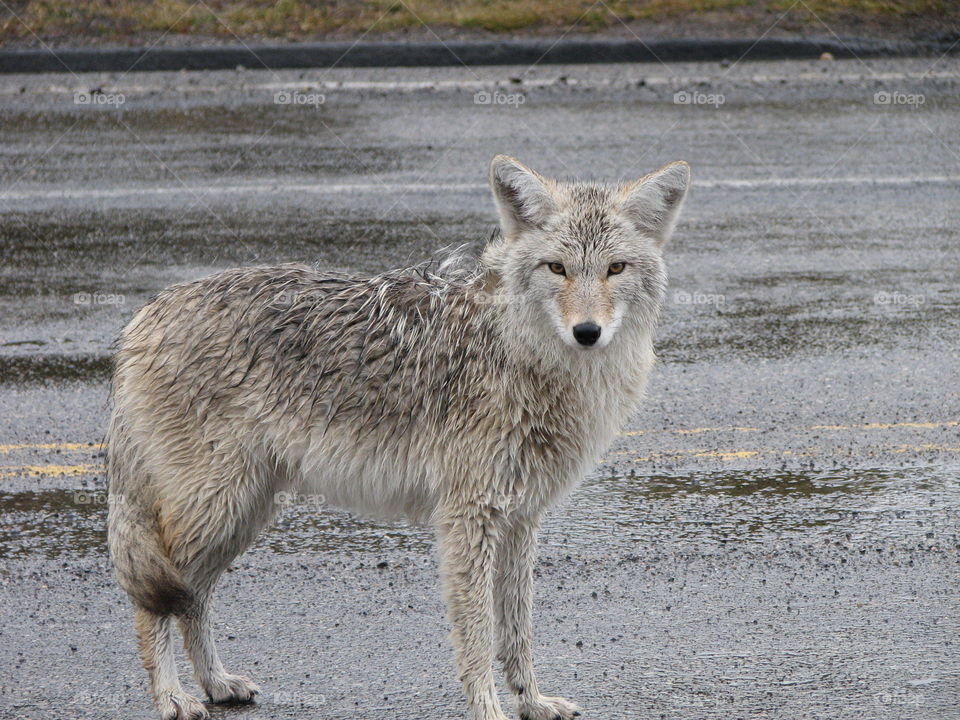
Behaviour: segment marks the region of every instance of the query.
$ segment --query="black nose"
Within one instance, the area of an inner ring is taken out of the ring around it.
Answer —
[[[601,335],[601,327],[595,323],[589,322],[577,324],[573,328],[573,334],[576,340],[582,345],[589,346],[594,345]]]

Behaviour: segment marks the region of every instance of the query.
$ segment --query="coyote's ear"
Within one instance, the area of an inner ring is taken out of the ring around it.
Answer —
[[[503,155],[498,155],[491,162],[489,180],[493,194],[500,216],[503,235],[508,240],[512,239],[524,228],[537,226],[543,223],[556,208],[545,179],[513,158]]]
[[[625,189],[621,207],[623,211],[642,233],[650,236],[659,246],[663,246],[669,239],[676,224],[690,181],[690,166],[685,162],[680,161],[669,164],[637,181]]]

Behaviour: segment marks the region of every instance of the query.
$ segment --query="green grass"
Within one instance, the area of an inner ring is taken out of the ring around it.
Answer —
[[[940,18],[957,20],[960,12],[954,0],[803,0],[799,4],[793,0],[610,0],[604,5],[585,0],[214,0],[198,3],[187,0],[33,0],[12,3],[14,15],[0,8],[0,41],[29,39],[35,36],[63,41],[76,36],[113,39],[149,34],[257,37],[294,40],[339,35],[375,34],[424,26],[438,29],[457,28],[494,32],[563,31],[575,25],[578,31],[594,31],[617,26],[622,22],[679,19],[686,21],[702,16],[734,22],[745,17],[774,17],[787,11],[791,20],[811,23],[840,16],[889,21],[899,18]]]

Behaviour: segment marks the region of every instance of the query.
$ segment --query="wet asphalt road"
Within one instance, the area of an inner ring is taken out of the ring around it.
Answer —
[[[960,718],[959,520],[960,506],[960,229],[960,61],[901,61],[404,70],[0,77],[0,718],[153,718],[135,648],[128,604],[111,580],[105,552],[102,453],[110,343],[138,305],[165,285],[234,265],[311,259],[334,268],[375,271],[423,259],[445,244],[483,242],[495,220],[483,183],[489,158],[506,151],[547,174],[633,178],[676,158],[692,162],[695,183],[669,254],[671,279],[649,399],[594,474],[547,522],[538,574],[537,631],[541,686],[580,702],[587,718]],[[218,634],[227,669],[252,675],[265,690],[257,707],[213,710],[217,718],[465,718],[446,637],[429,532],[356,519],[334,510],[288,509],[224,579],[218,598]]]

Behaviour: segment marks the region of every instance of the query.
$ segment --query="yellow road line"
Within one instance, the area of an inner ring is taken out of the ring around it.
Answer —
[[[103,470],[103,464],[81,464],[77,465],[35,465],[13,466],[0,466],[0,477],[9,477],[28,476],[37,477],[62,476],[66,475],[72,476],[92,474]]]
[[[716,450],[696,448],[654,452],[647,456],[633,456],[634,460],[642,462],[671,457],[690,456],[700,458],[715,458],[721,460],[748,459],[763,454],[796,455],[816,455],[816,450],[800,452],[773,448]],[[0,477],[31,476],[72,476],[103,472],[103,464],[88,464],[70,465],[34,465],[0,466]],[[921,429],[930,429],[960,427],[960,421],[927,422],[867,423],[856,425],[816,425],[801,429],[807,431],[835,431],[884,430],[904,428]],[[659,434],[690,435],[708,433],[736,432],[740,433],[761,432],[760,428],[745,426],[726,426],[663,430],[637,430],[620,432],[620,436],[633,437],[649,434]],[[101,444],[75,443],[0,444],[0,454],[29,450],[57,450],[70,452],[100,450]],[[916,445],[902,444],[884,448],[893,453],[922,452],[960,452],[960,447],[926,444]],[[628,451],[615,451],[614,455],[626,456],[632,454]]]
[[[98,449],[100,445],[90,445],[86,443],[40,443],[36,444],[22,444],[0,445],[0,453],[8,453],[20,450],[34,449],[39,450],[66,450],[70,451],[83,450],[91,450]]]
[[[645,456],[638,456],[629,451],[615,451],[611,455],[628,456],[630,460],[638,462],[648,462],[685,456],[699,458],[712,458],[724,461],[755,458],[762,455],[799,456],[814,456],[818,454],[818,448],[808,448],[802,451],[789,450],[774,448],[764,448],[744,450],[714,450],[699,448],[661,450]],[[0,466],[0,478],[17,477],[36,477],[77,476],[104,472],[104,465],[99,463],[86,463],[73,465],[34,465]],[[879,448],[880,452],[887,451],[899,454],[913,452],[960,453],[960,447],[954,447],[927,443],[919,445],[901,444]]]

